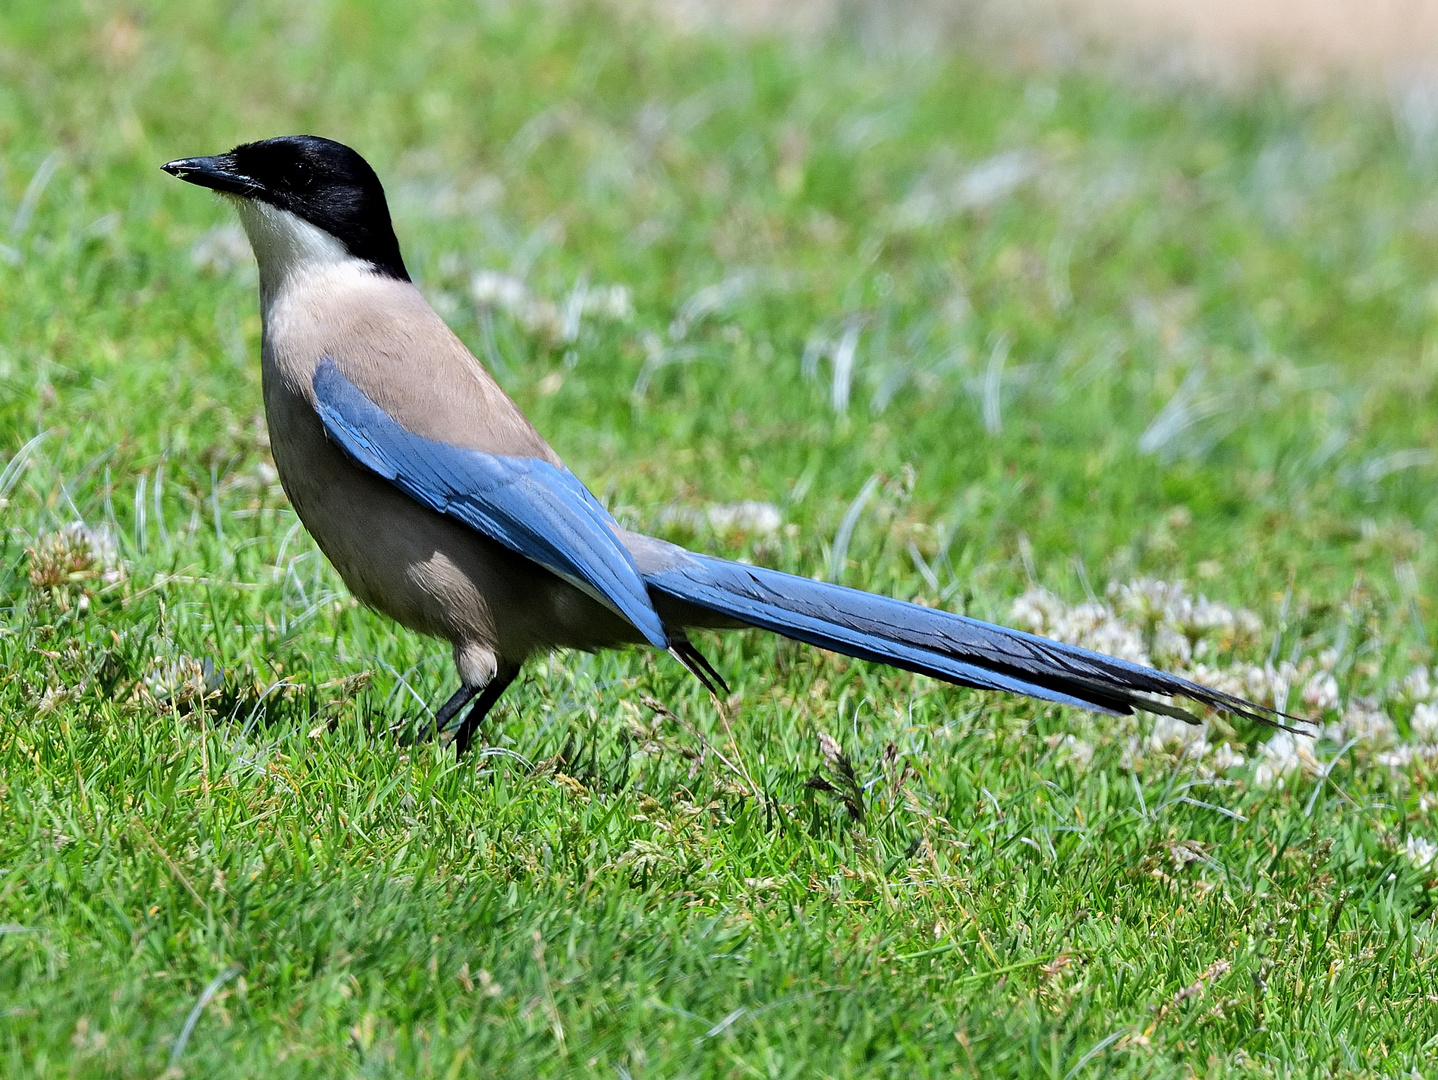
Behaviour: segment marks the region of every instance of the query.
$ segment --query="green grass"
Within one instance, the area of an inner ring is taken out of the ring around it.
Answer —
[[[1001,71],[959,53],[885,59],[845,38],[824,45],[686,37],[588,5],[435,3],[22,3],[0,13],[0,463],[0,966],[0,1075],[25,1076],[1046,1076],[1432,1075],[1438,1017],[1434,875],[1406,855],[1413,838],[1438,839],[1435,756],[1385,764],[1424,734],[1403,676],[1430,656],[1438,578],[1438,166],[1373,97],[1224,96],[1061,70]],[[1141,575],[1175,581],[1258,614],[1264,630],[1209,657],[1215,667],[1325,660],[1341,695],[1312,770],[1261,783],[1267,731],[1212,727],[1249,761],[1217,775],[1133,723],[969,692],[747,634],[704,642],[735,690],[726,719],[670,660],[638,653],[534,662],[490,722],[487,757],[404,750],[385,731],[451,689],[448,652],[356,607],[295,521],[266,465],[253,268],[226,255],[228,209],[157,171],[161,161],[288,131],[317,131],[356,144],[386,179],[411,271],[583,479],[626,521],[707,549],[933,603],[1004,621],[1031,583],[1073,602]],[[476,305],[469,283],[479,269],[515,274],[562,309],[582,285],[627,287],[634,314],[562,326]],[[73,520],[110,533],[122,578],[106,582],[55,538]],[[779,531],[708,528],[698,510],[749,498],[781,509]],[[1395,730],[1344,746],[1362,710],[1384,710]]]

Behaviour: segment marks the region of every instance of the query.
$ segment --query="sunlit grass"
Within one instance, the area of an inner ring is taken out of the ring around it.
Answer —
[[[1080,71],[999,72],[959,53],[880,61],[856,40],[817,44],[687,38],[595,6],[264,4],[10,5],[0,20],[0,1075],[257,1076],[1299,1075],[1422,1075],[1438,1046],[1433,960],[1438,714],[1430,666],[1438,505],[1438,166],[1376,100],[1139,89]],[[389,733],[451,690],[448,652],[356,607],[288,509],[269,461],[260,404],[255,276],[224,205],[159,173],[159,162],[293,130],[351,141],[385,178],[409,266],[433,302],[621,520],[701,548],[1010,622],[1131,649],[1324,715],[1326,738],[1299,746],[1215,721],[1197,742],[1145,718],[1122,722],[957,690],[751,634],[704,643],[735,692],[721,712],[669,659],[640,653],[534,661],[492,719],[482,756],[404,750]],[[1255,615],[1232,634],[1153,602],[1155,579]]]

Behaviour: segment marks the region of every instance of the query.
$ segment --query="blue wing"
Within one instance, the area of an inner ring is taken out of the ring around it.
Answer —
[[[348,379],[329,358],[323,359],[313,379],[318,414],[328,434],[354,461],[389,481],[420,504],[459,521],[556,574],[628,619],[652,645],[667,650],[670,641],[631,555],[612,531],[613,520],[583,484],[568,470],[539,459],[496,455],[427,439],[408,432]]]

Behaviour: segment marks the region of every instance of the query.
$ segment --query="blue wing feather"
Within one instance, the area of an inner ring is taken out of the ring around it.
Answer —
[[[326,357],[314,375],[317,412],[328,434],[355,462],[391,482],[422,505],[461,522],[562,577],[628,619],[657,648],[669,648],[669,639],[631,555],[612,531],[613,520],[579,480],[566,469],[539,459],[496,455],[427,439],[409,432],[371,400]]]

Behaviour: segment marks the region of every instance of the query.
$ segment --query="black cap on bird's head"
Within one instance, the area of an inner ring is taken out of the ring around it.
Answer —
[[[161,166],[163,170],[186,181],[240,198],[260,201],[293,214],[337,238],[353,256],[372,263],[379,272],[404,280],[409,280],[393,230],[382,184],[371,167],[356,151],[336,141],[310,135],[278,137],[240,145],[221,155],[174,160]]]

